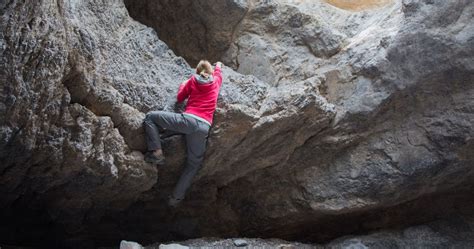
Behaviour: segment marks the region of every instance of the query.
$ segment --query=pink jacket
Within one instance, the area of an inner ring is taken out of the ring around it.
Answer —
[[[198,75],[191,76],[189,80],[180,85],[177,96],[177,101],[181,102],[188,98],[188,100],[184,114],[185,113],[194,115],[206,120],[212,125],[213,119],[213,114],[216,108],[219,91],[222,84],[222,75],[220,66],[216,66],[212,76],[206,79]]]

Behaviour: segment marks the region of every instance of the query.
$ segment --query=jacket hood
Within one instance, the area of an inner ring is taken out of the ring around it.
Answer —
[[[213,82],[214,80],[212,75],[210,75],[210,76],[206,78],[201,75],[195,74],[195,78],[199,85],[200,84],[209,84]]]

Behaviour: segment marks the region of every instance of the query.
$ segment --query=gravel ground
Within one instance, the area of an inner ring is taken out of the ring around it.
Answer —
[[[269,248],[288,249],[299,248],[321,248],[314,245],[309,244],[305,244],[297,242],[291,242],[278,239],[271,239],[239,238],[247,241],[248,245],[244,247],[238,247],[234,245],[234,241],[238,238],[229,239],[203,238],[205,239],[196,239],[179,242],[180,245],[187,246],[191,248],[240,248],[253,249],[259,248],[264,249]],[[158,249],[161,244],[154,244],[144,248],[148,249]]]

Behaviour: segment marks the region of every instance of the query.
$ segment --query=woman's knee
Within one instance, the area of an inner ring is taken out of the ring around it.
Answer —
[[[187,160],[188,164],[192,165],[194,167],[200,167],[202,163],[204,160],[204,156],[205,152],[200,153],[198,154],[194,153],[190,153],[188,150],[187,156]]]
[[[152,111],[148,112],[145,116],[145,120],[152,120],[158,118],[160,115],[161,111]]]
[[[186,163],[189,170],[195,171],[199,171],[201,169],[203,161],[201,160],[190,160],[188,159]]]
[[[154,119],[155,120],[156,120],[159,114],[154,111],[149,111],[151,112],[146,113],[145,117],[143,121],[144,125],[151,125],[155,123]]]

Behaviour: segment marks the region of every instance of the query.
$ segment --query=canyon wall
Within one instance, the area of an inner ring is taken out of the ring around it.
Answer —
[[[0,124],[0,221],[0,241],[7,243],[82,245],[114,243],[124,238],[147,242],[208,236],[249,236],[325,242],[343,235],[422,223],[446,216],[472,214],[474,143],[474,4],[470,1],[411,0],[395,1],[360,1],[356,8],[343,1],[294,0],[250,1],[124,1],[10,0],[1,3],[0,44],[1,61]],[[180,111],[183,107],[174,102],[178,84],[191,75],[193,65],[202,57],[225,62],[224,82],[209,139],[205,162],[185,201],[176,210],[166,206],[166,199],[173,188],[185,159],[184,140],[178,136],[167,138],[164,142],[167,165],[159,169],[143,161],[145,146],[142,118],[150,110]]]

